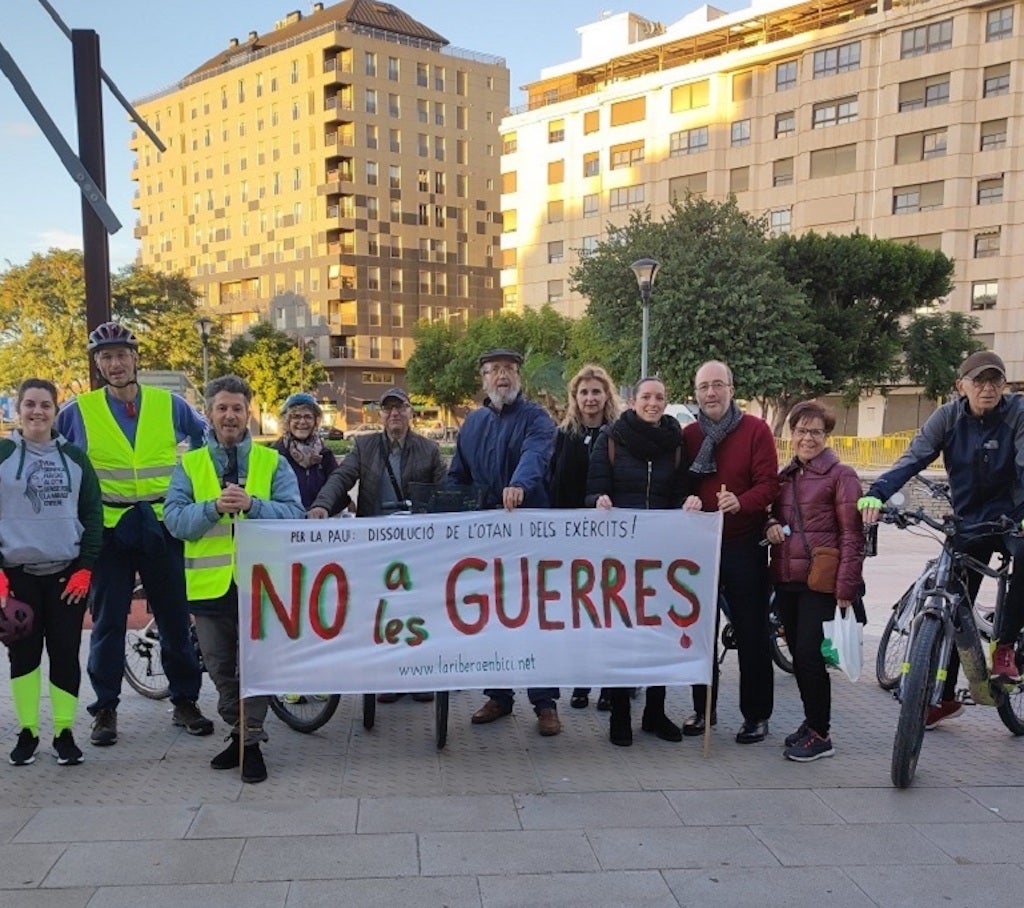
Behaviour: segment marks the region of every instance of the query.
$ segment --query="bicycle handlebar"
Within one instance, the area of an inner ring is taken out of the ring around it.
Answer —
[[[962,524],[959,518],[952,515],[945,515],[941,520],[933,517],[920,508],[911,511],[896,507],[886,506],[881,509],[881,521],[894,525],[903,530],[912,525],[923,524],[950,537],[959,534],[974,536],[1005,534],[1019,530],[1018,521],[1004,515],[997,520],[981,522],[969,525]]]

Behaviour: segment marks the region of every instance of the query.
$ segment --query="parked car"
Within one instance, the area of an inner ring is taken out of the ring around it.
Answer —
[[[321,438],[327,440],[342,440],[344,437],[344,432],[336,427],[332,427],[322,426],[319,430]]]
[[[688,424],[695,421],[696,417],[691,409],[685,404],[673,404],[666,405],[665,413],[676,418],[679,423],[684,427]]]
[[[347,439],[352,439],[363,435],[374,434],[381,432],[383,427],[377,424],[362,423],[346,431],[344,437]]]

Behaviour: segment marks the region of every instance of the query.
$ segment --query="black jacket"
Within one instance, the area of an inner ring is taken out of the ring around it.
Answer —
[[[610,497],[614,507],[638,509],[672,509],[681,507],[689,490],[688,460],[682,445],[682,435],[680,429],[680,446],[673,451],[663,452],[651,461],[637,457],[624,443],[614,441],[614,464],[609,457],[609,441],[612,427],[605,427],[598,437],[590,460],[585,506],[594,507],[599,496],[605,493]],[[675,421],[672,417],[663,416],[661,421],[670,420]]]

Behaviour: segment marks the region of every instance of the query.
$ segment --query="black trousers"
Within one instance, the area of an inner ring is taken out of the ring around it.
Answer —
[[[830,594],[816,592],[805,588],[797,590],[776,590],[775,607],[784,627],[794,666],[794,672],[804,709],[805,723],[822,737],[828,737],[830,728],[831,693],[830,679],[821,650],[823,635],[822,623],[835,617],[836,599]]]
[[[721,549],[720,590],[728,605],[732,627],[735,633],[740,672],[740,710],[745,721],[763,721],[769,719],[773,710],[773,689],[774,677],[769,644],[769,611],[770,585],[768,573],[767,548],[759,545],[759,537],[723,540]],[[707,685],[694,685],[692,689],[694,710],[699,714],[704,714]],[[717,709],[719,678],[717,659],[713,665],[712,709]]]

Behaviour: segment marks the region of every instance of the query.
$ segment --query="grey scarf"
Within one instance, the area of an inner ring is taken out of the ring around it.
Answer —
[[[702,410],[698,412],[698,422],[704,434],[704,438],[697,454],[690,466],[690,472],[697,474],[713,474],[717,472],[717,466],[714,454],[716,446],[738,427],[743,414],[734,401],[731,400],[729,409],[725,415],[718,423],[709,419]]]

